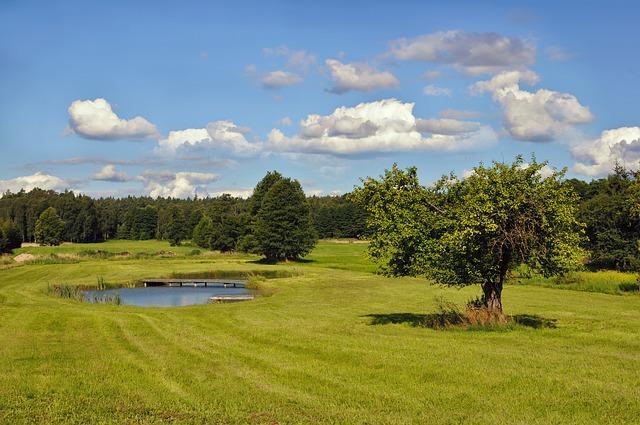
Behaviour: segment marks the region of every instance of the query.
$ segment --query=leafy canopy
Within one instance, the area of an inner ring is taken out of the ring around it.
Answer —
[[[55,208],[49,207],[41,214],[36,222],[35,231],[35,235],[36,241],[42,245],[50,245],[54,246],[59,245],[62,241],[62,237],[65,227],[65,222],[59,217]]]
[[[273,184],[265,194],[257,214],[254,230],[254,235],[257,246],[257,252],[270,260],[296,259],[307,254],[315,245],[317,237],[312,224],[309,206],[299,182],[286,178],[281,178]]]
[[[430,187],[423,187],[418,180],[415,167],[402,171],[395,165],[378,180],[370,178],[363,180],[363,186],[355,190],[352,197],[369,211],[368,223],[372,231],[370,254],[382,267],[383,272],[392,275],[424,275],[441,284],[462,286],[474,284],[483,285],[486,306],[502,310],[500,298],[503,284],[509,272],[522,263],[547,276],[563,273],[575,267],[584,257],[580,247],[582,227],[576,218],[577,208],[576,196],[571,187],[562,180],[564,170],[543,178],[541,172],[546,163],[536,163],[535,158],[527,165],[520,156],[511,164],[494,162],[490,167],[479,165],[467,178],[461,179],[452,176],[444,176]]]

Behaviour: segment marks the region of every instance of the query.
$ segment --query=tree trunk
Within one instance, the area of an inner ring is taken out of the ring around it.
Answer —
[[[487,310],[492,313],[498,315],[502,315],[503,311],[501,298],[502,288],[502,283],[486,282],[488,283],[483,284],[482,287],[484,295],[484,303]]]

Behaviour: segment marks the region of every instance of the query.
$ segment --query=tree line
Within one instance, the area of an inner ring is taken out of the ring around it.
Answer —
[[[277,172],[270,172],[257,185],[253,195],[248,200],[227,195],[211,198],[184,199],[139,197],[114,198],[110,197],[96,199],[70,191],[60,192],[37,189],[15,193],[7,192],[0,198],[0,252],[7,252],[20,246],[20,242],[35,242],[49,244],[57,244],[63,241],[82,243],[105,241],[111,239],[124,239],[141,240],[152,239],[167,240],[174,245],[191,238],[198,246],[223,251],[239,250],[253,253],[257,248],[256,235],[277,216],[268,217],[266,212],[260,215],[261,205],[272,185],[279,183],[277,192],[304,202],[310,225],[316,238],[361,238],[366,235],[365,213],[345,196],[323,196],[305,197],[297,182],[287,179]],[[283,198],[279,200],[269,198],[274,207],[280,202],[284,205],[291,199]],[[48,231],[38,234],[38,221],[41,217],[40,228]],[[11,244],[5,235],[10,236]]]
[[[19,246],[20,242],[38,242],[36,224],[41,215],[51,206],[62,222],[57,225],[60,229],[59,241],[81,242],[97,242],[116,238],[127,239],[155,239],[168,240],[174,244],[189,238],[199,246],[224,251],[251,251],[256,249],[255,231],[258,225],[260,207],[268,187],[283,178],[279,173],[271,172],[257,186],[253,195],[248,200],[225,195],[214,198],[183,199],[138,197],[94,199],[68,191],[60,193],[36,189],[29,192],[5,193],[0,199],[0,251],[6,252]],[[596,269],[614,269],[624,271],[640,271],[640,259],[638,242],[640,238],[640,174],[617,165],[607,177],[587,181],[566,178],[563,182],[577,195],[571,202],[576,205],[578,221],[584,224],[584,237],[580,246],[588,253],[586,266]],[[368,238],[370,230],[365,222],[369,214],[366,205],[360,205],[346,195],[340,196],[306,197],[313,232],[320,238]],[[262,224],[268,219],[263,213]]]

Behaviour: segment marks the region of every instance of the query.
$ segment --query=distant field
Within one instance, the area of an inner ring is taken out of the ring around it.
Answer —
[[[640,294],[626,291],[620,295],[586,292],[591,287],[607,290],[634,276],[613,273],[583,274],[581,279],[560,283],[562,290],[552,281],[534,279],[506,287],[503,301],[508,314],[538,317],[556,326],[538,329],[520,325],[502,330],[434,330],[419,326],[421,317],[435,312],[438,297],[461,304],[480,293],[478,288],[452,289],[429,285],[424,279],[390,279],[370,273],[376,268],[363,256],[367,245],[322,241],[306,261],[272,265],[259,264],[254,256],[214,254],[188,256],[194,247],[171,247],[163,241],[111,241],[103,244],[67,245],[56,248],[29,247],[20,250],[34,254],[75,254],[84,250],[139,253],[175,252],[178,256],[83,258],[70,264],[22,265],[0,270],[0,423],[159,423],[290,424],[306,423],[435,424],[465,423],[544,424],[635,424],[640,412]],[[144,277],[164,276],[173,272],[295,270],[299,276],[265,281],[274,294],[247,303],[169,308],[152,308],[87,304],[46,295],[47,284],[94,284],[99,276],[111,283],[124,283]]]

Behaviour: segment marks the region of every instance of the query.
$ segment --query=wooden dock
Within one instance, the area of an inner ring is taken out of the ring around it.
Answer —
[[[249,301],[254,299],[254,295],[230,295],[228,296],[213,296],[209,298],[209,303],[228,303],[245,301]]]
[[[203,287],[213,286],[243,288],[245,287],[247,282],[244,280],[220,279],[188,279],[167,278],[163,279],[144,279],[143,282],[145,287],[161,286],[177,287],[188,286],[205,286]]]

